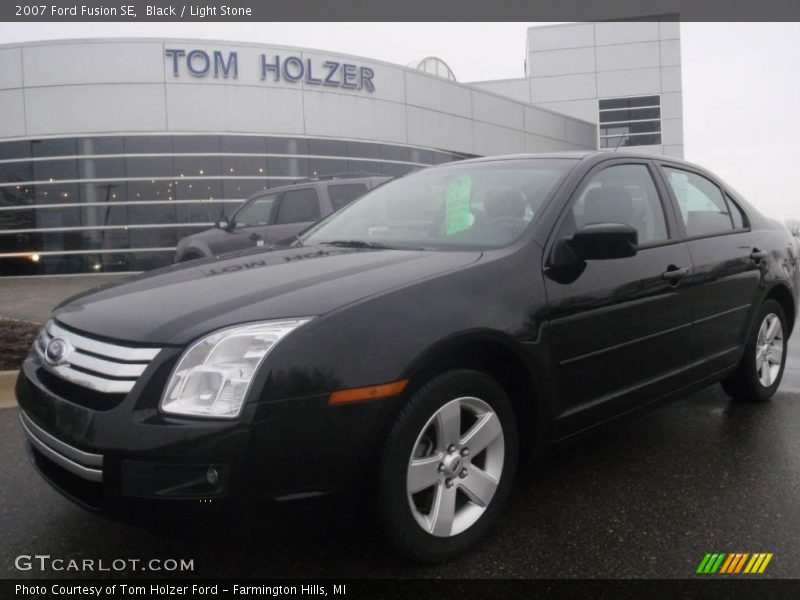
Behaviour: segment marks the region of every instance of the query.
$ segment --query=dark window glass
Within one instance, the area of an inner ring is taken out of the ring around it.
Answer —
[[[748,223],[741,208],[739,206],[730,196],[726,195],[727,200],[730,210],[731,215],[735,229],[742,229],[748,227]]]
[[[31,140],[31,149],[33,157],[64,156],[73,156],[77,154],[76,138],[54,138],[56,139]]]
[[[140,224],[170,224],[176,222],[176,205],[172,203],[160,203],[136,204],[128,206],[128,214],[129,224],[133,225]]]
[[[91,206],[79,209],[74,209],[80,211],[81,224],[84,226],[107,226],[111,225],[122,226],[126,226],[130,223],[129,211],[134,205],[116,205],[111,202],[105,205]]]
[[[362,195],[368,190],[365,184],[358,183],[356,184],[341,184],[329,185],[327,188],[329,199],[334,210],[338,210],[356,198]]]
[[[370,161],[348,160],[347,165],[346,172],[352,174],[358,174],[358,173],[366,175],[376,174],[380,174],[380,163]]]
[[[125,159],[125,168],[127,177],[171,177],[175,175],[172,157],[134,157]]]
[[[380,158],[381,150],[380,145],[373,143],[351,142],[347,142],[347,156],[353,157],[374,158]]]
[[[221,151],[224,153],[243,153],[262,154],[266,152],[266,143],[264,138],[257,136],[235,136],[227,135],[221,137]]]
[[[28,229],[37,227],[36,218],[36,211],[31,209],[26,210],[18,210],[0,211],[0,235],[3,230]]]
[[[24,186],[20,185],[6,186],[0,185],[0,206],[20,206],[34,204],[35,192],[33,186]]]
[[[78,178],[77,160],[73,159],[67,159],[63,160],[55,160],[37,161],[33,162],[33,176],[34,180],[46,182],[50,180],[59,181],[59,180],[76,179]]]
[[[262,157],[222,156],[222,175],[229,177],[235,176],[258,177],[266,177],[267,159]]]
[[[141,181],[131,181],[127,182],[127,195],[121,198],[136,201],[165,200],[169,200],[171,196],[175,199],[174,194],[185,184],[182,180],[178,186],[170,185],[174,182],[167,180],[145,180]]]
[[[124,143],[125,153],[132,154],[159,154],[164,153],[169,154],[173,153],[172,136],[155,136],[143,135],[141,136],[130,136],[125,138]]]
[[[65,184],[56,182],[56,183],[45,185],[38,185],[35,190],[36,204],[42,204],[69,203],[79,202],[80,198],[77,184]]]
[[[311,222],[319,220],[320,216],[320,210],[319,203],[316,191],[312,188],[304,188],[306,189],[293,190],[285,192],[282,197],[279,205],[275,220],[275,224],[282,224],[306,222]]]
[[[406,161],[407,162],[411,161],[411,149],[406,147],[387,145],[381,145],[381,158],[388,160]]]
[[[174,158],[175,170],[174,172],[177,177],[199,177],[218,176],[222,174],[221,169],[221,160],[219,156],[185,157],[177,156]]]
[[[274,154],[308,154],[308,145],[307,140],[298,138],[268,137],[266,140],[267,153]]]
[[[660,108],[642,108],[644,109],[603,111],[599,112],[600,123],[604,123],[624,121],[651,119],[660,119]]]
[[[164,247],[172,247],[176,246],[179,238],[192,233],[196,233],[197,230],[190,228],[183,228],[184,234],[179,236],[178,229],[174,227],[162,228],[136,228],[132,227],[129,231],[130,243],[130,247],[135,248]]]
[[[125,181],[113,181],[111,182],[101,182],[83,183],[79,184],[80,192],[80,201],[88,203],[102,202],[111,203],[127,199],[126,191],[127,187]]]
[[[413,148],[411,151],[410,156],[411,162],[426,164],[426,165],[433,164],[433,153],[428,150]]]
[[[712,182],[706,178],[694,173],[670,167],[664,167],[668,182],[678,202],[688,236],[700,236],[724,232],[732,230],[733,225],[727,204],[719,188]]]
[[[30,181],[33,179],[33,168],[32,163],[28,161],[23,162],[5,163],[0,163],[0,183]]]
[[[660,130],[660,121],[645,121],[639,122],[622,123],[610,125],[600,125],[600,136],[615,135],[626,135],[630,133],[658,133]]]
[[[310,139],[308,142],[308,154],[313,155],[343,157],[347,156],[347,143],[342,141],[336,140]]]
[[[437,152],[433,152],[433,164],[443,164],[455,161],[456,160],[460,160],[460,157],[449,153]]]
[[[220,136],[189,135],[181,136],[177,135],[173,137],[173,145],[175,154],[184,153],[218,153],[220,150]]]
[[[567,219],[564,226],[570,234],[576,228],[592,223],[625,223],[637,229],[640,245],[667,239],[667,230],[661,201],[649,170],[645,165],[613,165],[595,174],[582,191],[573,205],[571,215],[574,222]]]
[[[125,178],[125,160],[122,158],[91,158],[89,159],[82,159],[78,161],[78,168],[79,176],[86,179],[103,178]]]
[[[237,229],[258,226],[265,226],[271,224],[271,216],[276,198],[276,194],[268,194],[253,199],[243,206],[241,210],[236,213],[233,227]]]
[[[661,144],[661,134],[647,134],[645,135],[624,136],[600,138],[600,144],[601,148],[612,148],[647,145],[657,145]]]
[[[222,197],[225,199],[245,199],[256,193],[263,191],[269,188],[269,180],[263,179],[233,179],[233,180],[223,180],[223,192]],[[285,184],[285,181],[281,181],[280,184]],[[274,184],[272,187],[276,187]]]
[[[78,140],[79,155],[96,154],[120,154],[124,153],[124,138],[113,136],[104,137],[82,138]]]
[[[17,141],[15,142],[8,142],[0,143],[0,160],[7,159],[28,158],[31,154],[31,143],[28,141]]]
[[[336,159],[319,159],[315,158],[309,161],[310,165],[311,177],[348,173],[348,161],[345,159],[340,160]]]
[[[642,97],[614,98],[615,99],[603,99],[599,100],[599,108],[602,109],[627,108],[647,106],[660,106],[660,96],[644,96]]]
[[[310,176],[310,167],[308,159],[287,157],[283,158],[268,157],[267,162],[267,175],[271,177],[283,177],[302,178]],[[285,185],[288,181],[278,182],[280,181],[273,181],[269,184],[271,188],[280,185]]]

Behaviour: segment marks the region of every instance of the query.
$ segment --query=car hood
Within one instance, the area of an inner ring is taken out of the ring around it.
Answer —
[[[62,324],[93,335],[144,344],[181,345],[212,330],[243,322],[294,317],[319,316],[351,303],[385,291],[463,267],[480,259],[481,252],[429,252],[425,251],[341,248],[330,246],[316,246],[267,251],[249,251],[175,265],[85,292],[62,303],[52,313]]]

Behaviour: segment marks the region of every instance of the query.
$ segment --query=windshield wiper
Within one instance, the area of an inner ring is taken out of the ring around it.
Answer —
[[[360,240],[336,240],[321,243],[325,245],[332,245],[340,247],[355,248],[386,249],[397,249],[397,247],[377,242],[371,242]]]

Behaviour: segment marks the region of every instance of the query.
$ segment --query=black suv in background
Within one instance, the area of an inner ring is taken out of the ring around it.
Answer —
[[[358,173],[330,175],[295,182],[287,186],[269,189],[251,196],[230,218],[221,217],[215,227],[183,238],[178,244],[174,261],[181,262],[259,246],[270,246],[293,237],[315,222],[346,205],[363,194],[390,179],[390,177]]]

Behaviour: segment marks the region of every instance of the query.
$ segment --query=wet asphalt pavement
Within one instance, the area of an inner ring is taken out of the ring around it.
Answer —
[[[791,341],[787,373],[776,396],[767,404],[733,404],[717,385],[548,454],[520,474],[509,506],[496,530],[470,553],[440,566],[408,565],[386,551],[365,520],[352,527],[339,526],[337,508],[321,502],[271,508],[234,527],[215,526],[212,520],[186,525],[123,525],[99,518],[69,503],[39,478],[25,456],[16,408],[0,410],[0,536],[0,577],[46,577],[60,574],[14,570],[14,557],[21,554],[47,554],[64,558],[193,558],[195,577],[319,577],[346,578],[375,577],[691,577],[706,552],[771,552],[775,555],[764,576],[800,578],[800,338]]]

